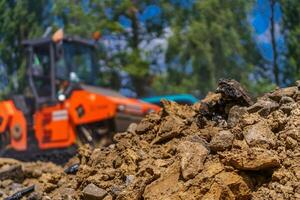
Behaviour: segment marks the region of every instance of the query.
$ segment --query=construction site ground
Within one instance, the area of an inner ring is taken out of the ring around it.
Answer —
[[[107,147],[92,149],[86,146],[80,148],[76,156],[63,166],[42,162],[22,162],[7,158],[0,158],[0,199],[6,198],[23,189],[35,185],[34,191],[24,196],[23,199],[42,200],[58,199],[111,200],[194,200],[198,199],[209,200],[258,199],[262,200],[275,199],[300,199],[300,90],[298,85],[292,87],[277,89],[260,97],[253,101],[237,81],[231,80],[221,80],[216,91],[208,94],[204,99],[192,106],[179,105],[173,102],[164,101],[162,112],[150,114],[138,124],[131,124],[126,132],[115,134],[113,144]],[[65,170],[77,163],[79,168],[66,174]]]

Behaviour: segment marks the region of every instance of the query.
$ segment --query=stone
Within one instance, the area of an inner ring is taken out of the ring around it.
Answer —
[[[98,187],[92,183],[91,183],[85,187],[82,192],[83,194],[83,200],[101,200],[105,197],[107,193],[106,190],[102,189]]]
[[[221,183],[229,188],[230,192],[234,194],[234,199],[250,199],[251,195],[251,184],[245,179],[241,176],[234,172],[230,172],[222,171],[222,172],[217,175],[216,174],[216,179],[217,179],[219,183]]]
[[[107,194],[103,200],[113,200],[113,198],[109,193],[108,196]]]
[[[127,131],[127,132],[131,133],[135,133],[138,125],[136,123],[132,123],[128,126]]]
[[[203,180],[213,180],[213,177],[218,174],[222,171],[224,170],[224,166],[221,162],[217,161],[208,161],[204,163],[204,168],[194,179],[188,180],[192,183],[200,183],[205,181]]]
[[[250,97],[241,85],[240,83],[232,79],[220,79],[218,84],[218,88],[216,89],[216,93],[221,93],[224,98],[233,100],[233,99],[237,101],[239,105],[244,106],[248,106],[253,104],[253,103]]]
[[[295,102],[293,98],[287,96],[283,96],[280,101],[279,104],[281,105],[290,103],[294,103]]]
[[[223,151],[227,149],[230,149],[232,146],[234,138],[234,135],[229,131],[225,130],[217,133],[212,139],[209,144],[209,146],[211,150],[216,152],[217,151]]]
[[[74,189],[70,188],[62,188],[64,189],[60,190],[60,192],[62,195],[63,199],[72,199],[76,198],[73,196],[77,193],[76,192]]]
[[[280,108],[285,114],[290,115],[291,111],[293,110],[294,106],[289,104],[285,104],[280,107]]]
[[[290,149],[292,149],[296,147],[298,143],[296,140],[288,136],[287,135],[286,142],[286,147]]]
[[[278,102],[280,101],[282,97],[286,96],[290,97],[294,97],[292,96],[297,92],[298,88],[296,87],[286,87],[288,88],[283,88],[275,90],[273,93],[269,95],[269,98]]]
[[[215,182],[211,185],[211,186],[209,190],[201,199],[202,200],[221,200],[222,198],[222,196],[226,196],[226,199],[230,200],[234,200],[234,197],[232,193],[229,193],[229,192],[228,188],[219,184]]]
[[[279,107],[279,104],[276,102],[271,100],[267,100],[259,99],[256,103],[251,106],[247,108],[247,110],[249,113],[253,113],[257,112],[262,116],[266,116],[268,115]]]
[[[223,171],[217,175],[216,176],[214,180],[209,189],[201,199],[204,200],[220,200],[227,199],[225,200],[245,199],[251,199],[251,184],[250,184],[241,176],[234,172],[227,172]]]
[[[247,111],[245,107],[233,106],[229,111],[228,118],[227,122],[230,127],[234,127],[237,123],[239,123],[240,120],[243,115],[247,113]]]
[[[173,101],[169,101],[164,99],[162,100],[161,101],[163,109],[163,112],[168,114],[169,115],[173,115],[182,119],[190,120],[194,118],[196,114],[196,113],[192,107],[185,105],[181,105]]]
[[[135,133],[142,134],[143,134],[147,131],[153,128],[154,126],[154,124],[147,120],[142,120],[137,126],[135,131],[137,132]]]
[[[269,127],[265,122],[261,121],[253,125],[248,126],[244,129],[243,134],[245,139],[247,143],[250,147],[266,147],[266,148],[274,146],[276,138],[274,134]]]
[[[257,171],[262,170],[273,169],[280,166],[279,157],[277,156],[275,151],[268,150],[260,148],[251,148],[253,149],[232,151],[227,154],[223,154],[225,155],[225,163],[226,163],[232,166],[237,169],[242,170]]]
[[[176,196],[172,198],[172,194],[176,193],[179,189],[178,182],[180,175],[180,169],[179,164],[180,163],[176,162],[170,166],[161,177],[150,184],[146,186],[143,196],[143,200],[157,200],[172,199],[176,199]]]
[[[28,200],[41,200],[42,198],[42,194],[38,192],[33,192],[33,193],[29,195]]]
[[[156,137],[155,137],[151,143],[154,144],[165,142],[169,141],[170,140],[183,134],[183,130],[185,125],[182,119],[178,117],[174,116],[173,117],[169,116],[161,123],[161,125]],[[176,124],[176,126],[173,125]]]
[[[206,147],[202,144],[197,142],[184,141],[179,144],[178,149],[181,160],[180,161],[180,165],[182,176],[185,180],[186,180],[190,179],[194,177],[202,170],[204,165],[203,164],[209,152]]]
[[[128,185],[130,185],[133,181],[135,177],[134,175],[127,175],[126,178],[125,184]]]
[[[5,179],[10,179],[16,181],[20,181],[24,179],[24,174],[21,165],[4,165],[0,170],[0,181],[7,180]]]

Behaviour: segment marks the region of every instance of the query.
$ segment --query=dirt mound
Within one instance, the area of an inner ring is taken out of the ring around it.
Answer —
[[[80,163],[77,173],[75,167],[71,174],[65,173],[63,169],[49,163],[22,163],[11,160],[0,160],[0,198],[11,195],[19,189],[35,185],[35,191],[25,198],[30,199],[87,199],[147,200],[168,199],[173,200],[190,199],[300,199],[300,145],[300,90],[296,87],[280,89],[264,95],[254,103],[238,83],[232,80],[221,80],[215,93],[209,93],[206,98],[193,106],[183,106],[172,102],[164,101],[164,108],[160,113],[149,115],[138,124],[132,124],[125,133],[116,134],[114,138],[115,143],[106,148],[91,150],[87,148],[81,148],[77,156],[68,164]]]

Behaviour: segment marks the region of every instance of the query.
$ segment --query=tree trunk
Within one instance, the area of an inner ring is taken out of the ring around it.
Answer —
[[[139,53],[139,48],[138,46],[140,41],[139,32],[139,22],[137,16],[137,12],[133,6],[130,11],[130,16],[129,14],[132,24],[131,23],[132,32],[131,43],[131,47],[133,50],[134,51],[138,51]],[[133,84],[133,86],[138,97],[144,96],[146,95],[146,91],[147,77],[144,77],[132,75],[131,78],[131,80]]]
[[[277,45],[276,41],[275,28],[275,18],[274,20],[275,12],[275,6],[276,0],[270,0],[270,11],[271,9],[270,23],[271,27],[270,28],[271,40],[273,55],[273,62],[272,64],[274,77],[276,85],[278,85],[280,84],[279,79],[279,75],[278,58]]]

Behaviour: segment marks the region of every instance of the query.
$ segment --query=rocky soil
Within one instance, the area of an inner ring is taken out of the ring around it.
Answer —
[[[258,200],[279,199],[300,199],[300,91],[298,86],[278,89],[259,98],[254,103],[237,81],[230,80],[221,80],[218,87],[214,93],[210,93],[202,100],[193,106],[183,106],[172,102],[164,101],[163,110],[157,114],[150,114],[138,124],[131,124],[127,132],[116,134],[114,138],[115,143],[106,148],[90,150],[87,146],[79,149],[78,155],[74,158],[63,168],[50,163],[22,163],[14,160],[6,159],[0,159],[0,198],[4,198],[24,188],[34,185],[36,190],[22,199],[75,199],[94,200],[98,199],[111,200],[189,200],[198,199],[209,200],[254,199]],[[66,174],[64,169],[76,163],[80,164],[77,172]]]

